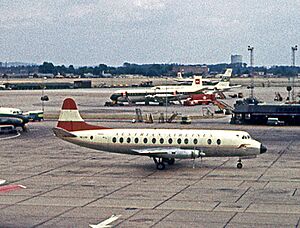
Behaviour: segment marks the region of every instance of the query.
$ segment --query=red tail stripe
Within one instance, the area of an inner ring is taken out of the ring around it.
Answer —
[[[68,131],[74,131],[91,130],[97,130],[106,129],[110,129],[110,128],[99,126],[91,125],[81,121],[59,121],[57,127],[58,127],[62,128]]]
[[[75,102],[72,98],[69,98],[65,99],[63,103],[62,110],[77,110],[77,107]]]

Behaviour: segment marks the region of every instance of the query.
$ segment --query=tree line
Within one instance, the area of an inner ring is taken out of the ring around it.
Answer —
[[[174,67],[183,66],[182,64],[170,63],[172,64],[138,64],[125,62],[122,66],[115,67],[104,64],[100,64],[96,66],[87,66],[75,67],[72,65],[67,66],[63,65],[55,65],[50,62],[45,62],[38,66],[28,66],[12,67],[8,68],[0,67],[0,74],[4,75],[5,74],[17,73],[32,74],[34,73],[39,74],[67,75],[70,74],[84,76],[88,74],[91,74],[98,77],[108,77],[111,75],[119,75],[130,74],[134,75],[155,76],[176,76],[177,72],[173,70]],[[262,72],[263,75],[270,74],[277,76],[291,76],[300,74],[300,67],[284,66],[262,67],[248,67],[246,63],[238,64],[232,64],[222,63],[220,64],[216,64],[206,65],[209,69],[210,73],[222,73],[227,68],[233,68],[233,74],[238,75],[249,74],[253,72]],[[190,76],[194,73],[189,72],[185,72],[185,76]],[[103,76],[103,72],[105,73]]]
[[[39,73],[54,74],[54,75],[61,74],[72,74],[79,75],[83,76],[85,74],[102,75],[102,72],[109,73],[113,75],[121,75],[128,74],[150,76],[175,76],[177,72],[175,72],[172,70],[174,66],[180,66],[180,64],[138,64],[125,62],[122,66],[115,67],[109,66],[105,64],[100,64],[97,66],[84,66],[76,68],[72,65],[70,65],[67,67],[63,65],[59,66],[54,66],[53,63],[45,62],[37,68]],[[227,68],[233,68],[233,73],[236,75],[250,74],[252,72],[261,72],[266,75],[267,74],[271,74],[281,76],[291,76],[296,75],[300,73],[300,67],[284,66],[273,66],[268,68],[263,66],[257,67],[248,67],[246,63],[240,64],[229,64],[224,63],[220,64],[215,64],[207,65],[210,71],[214,73],[222,73]],[[190,75],[190,72],[186,72],[185,71],[186,75]]]

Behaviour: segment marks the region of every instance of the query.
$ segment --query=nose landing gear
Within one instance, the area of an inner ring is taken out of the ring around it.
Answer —
[[[237,168],[240,169],[243,167],[241,159],[239,158],[237,165]]]

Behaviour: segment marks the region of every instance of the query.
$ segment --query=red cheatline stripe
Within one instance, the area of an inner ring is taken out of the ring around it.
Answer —
[[[73,131],[90,130],[94,130],[111,129],[106,127],[101,126],[97,126],[88,124],[82,121],[59,121],[57,125],[57,127],[62,128],[68,131]]]
[[[25,186],[19,185],[7,185],[5,186],[0,186],[0,192],[7,192],[15,190],[22,188],[26,188]]]
[[[77,107],[75,101],[71,98],[66,98],[63,103],[62,110],[77,110]]]

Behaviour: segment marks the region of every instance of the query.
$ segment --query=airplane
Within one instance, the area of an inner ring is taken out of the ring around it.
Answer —
[[[183,78],[182,76],[183,72],[179,72],[178,71],[177,76],[174,80],[178,83],[180,84],[187,85],[191,84],[193,80],[193,78]],[[215,75],[216,78],[220,78],[225,81],[225,80],[229,80],[229,79],[232,75],[232,70],[231,68],[227,68],[224,74],[219,74]],[[206,84],[204,83],[215,82],[219,82],[217,81],[213,81],[209,79],[203,79],[204,85]]]
[[[227,68],[224,74],[218,74],[214,76],[217,78],[222,78],[220,79],[225,80],[231,77],[232,75],[232,73],[233,69],[231,68]]]
[[[66,141],[80,146],[102,151],[132,155],[147,156],[153,159],[157,169],[161,170],[165,169],[165,162],[172,166],[175,162],[175,159],[193,159],[207,157],[239,157],[237,165],[237,168],[242,168],[242,158],[253,158],[266,152],[267,148],[261,143],[252,138],[246,131],[222,130],[209,130],[187,129],[117,129],[102,126],[90,125],[83,120],[77,108],[75,101],[71,98],[66,98],[63,103],[57,125],[53,130],[54,134],[59,138]]]
[[[9,192],[14,190],[23,189],[21,188],[26,188],[25,186],[21,185],[4,185],[6,182],[6,180],[0,180],[0,193],[4,193]],[[3,185],[5,186],[2,186]]]
[[[109,224],[115,221],[121,217],[121,215],[112,215],[111,217],[103,221],[96,225],[89,224],[90,227],[93,228],[108,228],[113,226]]]
[[[26,124],[29,122],[29,118],[28,117],[23,115],[23,112],[19,109],[14,108],[10,108],[0,107],[0,125],[12,125],[15,127],[21,127],[25,132],[27,129],[27,128]]]
[[[223,92],[228,91],[235,88],[239,88],[242,86],[240,85],[230,85],[229,79],[232,75],[232,70],[231,68],[227,68],[224,74],[217,74],[216,76],[217,78],[221,78],[221,80],[202,79],[202,84],[206,93],[210,94],[218,92]],[[180,84],[187,85],[192,83],[193,79],[189,78],[182,78],[182,76],[181,71],[178,75],[180,76],[174,81],[176,81]]]
[[[179,101],[188,98],[192,94],[196,93],[200,93],[204,88],[202,84],[202,77],[196,75],[193,80],[191,85],[186,85],[164,86],[157,86],[149,88],[137,89],[132,89],[118,90],[113,93],[110,98],[113,102],[115,104],[119,102],[130,102],[128,103],[145,102],[148,106],[149,102],[157,102],[162,105],[170,101]]]

